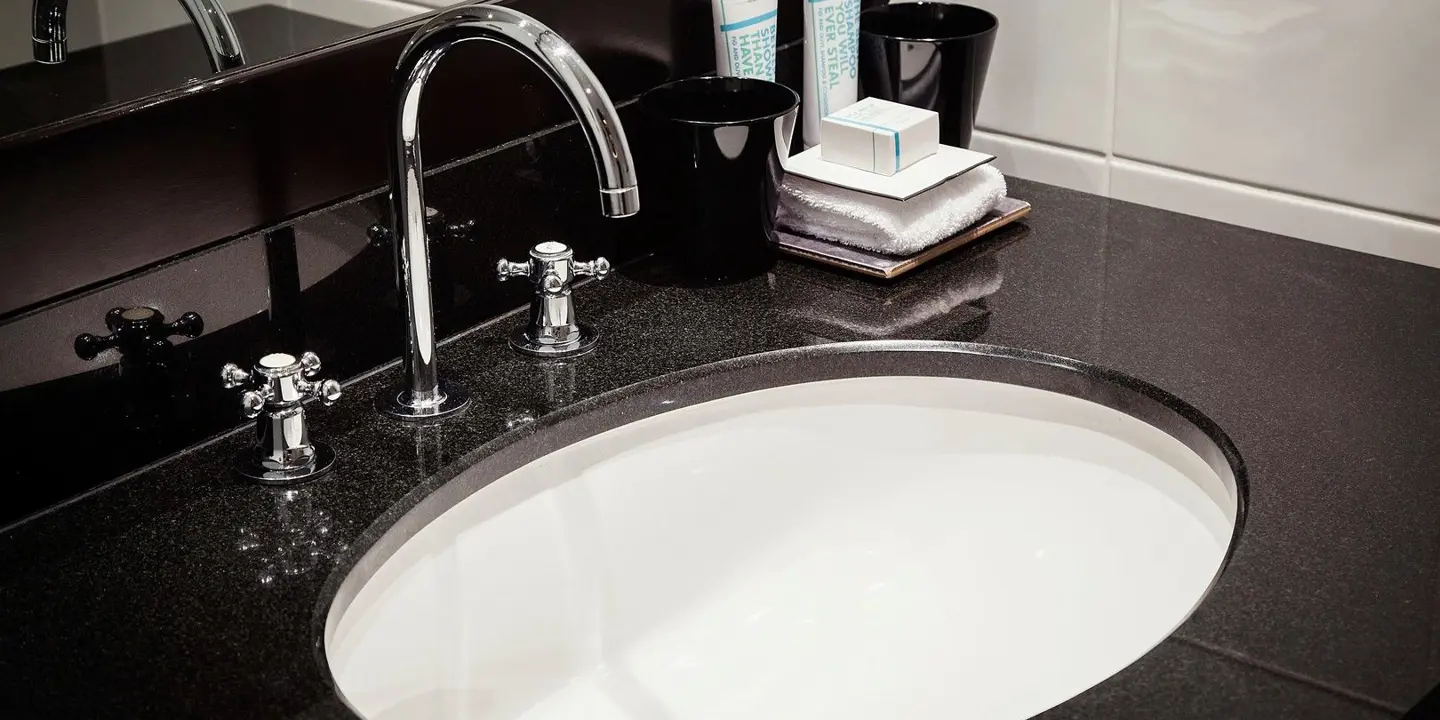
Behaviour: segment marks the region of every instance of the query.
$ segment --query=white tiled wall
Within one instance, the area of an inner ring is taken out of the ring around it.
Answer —
[[[1111,69],[1112,0],[1028,0],[973,0],[965,4],[983,8],[1001,17],[1004,42],[997,42],[982,101],[981,116],[986,123],[1005,128],[1008,133],[1025,138],[1103,153],[1108,149],[1110,130],[1110,110],[1107,103],[1097,101],[1108,96],[1114,75]],[[1051,60],[1052,55],[1063,47],[1064,61]],[[1033,88],[1034,92],[1010,92],[1009,88]]]
[[[999,155],[1001,168],[1011,174],[1317,241],[1440,267],[1440,92],[1435,73],[1440,66],[1440,0],[960,0],[994,12],[1002,21],[979,118],[975,147]]]

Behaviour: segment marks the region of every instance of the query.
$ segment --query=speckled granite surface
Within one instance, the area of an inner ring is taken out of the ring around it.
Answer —
[[[0,534],[0,715],[8,717],[348,718],[318,651],[335,568],[350,563],[393,506],[419,485],[437,483],[519,418],[543,416],[605,391],[701,364],[768,350],[864,338],[972,340],[1057,353],[1134,375],[1182,397],[1222,425],[1243,452],[1250,472],[1250,516],[1231,565],[1196,614],[1157,649],[1108,681],[1043,715],[1048,718],[1397,718],[1440,678],[1436,614],[1440,557],[1440,374],[1440,271],[1016,180],[1011,192],[1036,206],[1025,226],[889,286],[788,262],[747,284],[701,289],[678,287],[646,261],[576,291],[582,314],[606,333],[597,353],[571,364],[551,367],[514,355],[503,342],[517,315],[471,331],[442,347],[441,368],[475,392],[477,406],[458,422],[416,429],[384,420],[371,411],[372,394],[399,375],[393,368],[350,384],[339,406],[312,410],[312,433],[334,445],[343,463],[333,475],[289,493],[240,484],[226,469],[247,438],[234,434]]]

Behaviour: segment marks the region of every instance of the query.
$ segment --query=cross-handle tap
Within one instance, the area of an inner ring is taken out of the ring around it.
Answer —
[[[326,405],[332,405],[341,397],[342,391],[338,381],[315,379],[321,367],[320,359],[313,352],[305,352],[299,358],[285,353],[274,353],[262,357],[250,372],[231,362],[221,368],[221,382],[227,390],[250,385],[240,396],[242,412],[246,418],[257,418],[255,445],[236,460],[235,469],[242,475],[267,484],[286,484],[315,476],[333,467],[335,456],[327,445],[309,440],[303,403],[307,400],[317,400]]]
[[[532,248],[528,262],[514,262],[502,259],[497,263],[497,277],[502,281],[514,277],[528,277],[537,290],[531,301],[528,325],[512,334],[510,344],[521,353],[548,358],[572,357],[593,349],[599,333],[593,328],[576,320],[571,288],[574,277],[593,276],[600,280],[607,276],[611,268],[609,261],[603,257],[587,262],[574,261],[572,249],[560,242],[541,242]]]
[[[115,308],[106,313],[105,324],[112,334],[104,336],[83,333],[75,338],[74,346],[77,356],[84,360],[91,360],[110,348],[118,348],[123,357],[134,362],[162,356],[174,347],[168,338],[176,335],[194,339],[204,331],[203,319],[196,312],[186,312],[173,322],[167,323],[163,314],[157,308],[143,307]]]

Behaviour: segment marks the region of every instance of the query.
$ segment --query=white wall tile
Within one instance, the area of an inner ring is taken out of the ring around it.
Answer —
[[[1440,92],[1435,92],[1440,56],[1440,2],[1429,0],[1121,0],[1114,154],[1356,205],[1440,219],[1440,184],[1435,175],[1440,156]]]
[[[1114,0],[950,0],[986,9],[996,15],[1000,22],[995,49],[982,97],[978,126],[1009,134],[1103,152],[1108,149],[1110,94],[1113,74],[1110,49]]]
[[[1385,214],[1209,178],[1116,158],[1110,166],[1110,192],[1115,198],[1336,246],[1440,268],[1440,226]]]
[[[994,165],[1005,175],[1038,181],[1100,195],[1108,194],[1108,166],[1104,155],[1095,154],[985,131],[977,129],[971,143],[971,149],[995,155]]]

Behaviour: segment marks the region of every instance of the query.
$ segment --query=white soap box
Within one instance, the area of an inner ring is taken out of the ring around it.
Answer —
[[[869,97],[820,119],[822,156],[825,161],[887,176],[891,176],[936,153],[939,146],[939,121],[937,112]]]
[[[995,156],[962,148],[940,145],[936,153],[893,175],[886,176],[827,161],[823,157],[824,145],[808,149],[786,160],[784,165],[786,172],[821,182],[891,199],[904,201],[938,186],[977,167],[995,161]]]

